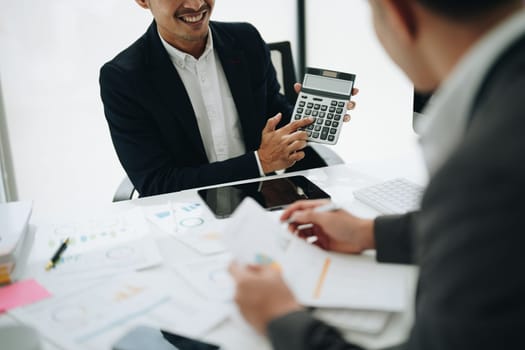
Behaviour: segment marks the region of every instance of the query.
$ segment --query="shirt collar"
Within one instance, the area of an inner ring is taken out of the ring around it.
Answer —
[[[501,54],[514,42],[525,33],[525,10],[522,10],[499,25],[482,38],[467,52],[433,96],[424,112],[427,117],[423,119],[421,143],[425,161],[429,172],[432,176],[459,144],[462,140],[475,98],[489,70]]]
[[[197,60],[191,55],[178,49],[174,47],[164,40],[159,33],[159,37],[171,60],[176,66],[180,68],[184,68],[188,64],[194,63],[201,60],[206,59],[213,50],[214,49],[212,31],[208,30],[207,42],[203,53]]]

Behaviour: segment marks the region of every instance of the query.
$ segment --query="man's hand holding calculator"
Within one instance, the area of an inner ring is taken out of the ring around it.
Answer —
[[[357,104],[355,101],[353,101],[349,100],[348,102],[347,100],[347,109],[346,113],[343,118],[343,122],[349,122],[351,119],[351,115],[347,112],[354,110]],[[302,88],[302,84],[300,83],[295,83],[294,86],[294,90],[295,90],[297,94],[299,94]],[[359,93],[359,89],[354,87],[351,94],[353,96],[357,95]]]
[[[342,122],[348,122],[351,118],[348,112],[355,108],[356,103],[350,100],[351,96],[355,95],[360,91],[354,87],[355,75],[328,71],[314,70],[314,72],[326,72],[334,76],[343,75],[347,80],[339,88],[348,89],[348,96],[344,95],[345,102],[338,100],[337,106],[328,106],[335,100],[323,99],[327,104],[325,108],[312,102],[311,107],[305,96],[317,99],[321,98],[307,95],[310,90],[303,91],[303,84],[297,82],[293,87],[299,95],[290,123],[280,129],[276,128],[282,117],[281,113],[269,119],[262,133],[261,145],[257,152],[264,173],[287,168],[304,158],[305,154],[301,150],[307,145],[308,141],[313,141],[331,144],[336,144]],[[313,111],[308,115],[304,114],[299,117],[297,112],[302,104],[305,110],[310,106]]]
[[[307,118],[314,118],[314,121],[304,129],[307,133],[307,141],[329,144],[333,145],[337,143],[342,127],[342,123],[345,119],[350,120],[347,111],[355,108],[355,104],[350,101],[350,97],[358,92],[354,89],[355,75],[346,73],[313,68],[308,68],[292,115],[291,122]]]

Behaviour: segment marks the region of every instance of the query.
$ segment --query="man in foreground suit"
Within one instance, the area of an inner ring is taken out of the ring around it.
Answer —
[[[298,224],[313,223],[312,231],[322,248],[343,253],[356,253],[375,248],[379,262],[416,263],[420,266],[415,321],[409,339],[401,348],[417,350],[512,349],[523,348],[525,323],[525,266],[523,216],[525,212],[525,163],[523,155],[525,148],[525,14],[521,0],[370,0],[376,32],[384,47],[420,90],[429,91],[437,90],[425,114],[433,120],[422,136],[422,145],[431,180],[423,197],[421,211],[399,216],[379,217],[374,220],[358,218],[343,210],[327,213],[317,213],[312,210],[323,202],[297,202],[283,213],[282,220],[292,219],[291,231],[295,231]],[[268,335],[275,349],[356,349],[360,348],[345,341],[336,330],[315,319],[300,306],[277,272],[268,267],[232,265],[230,270],[237,283],[236,301],[245,318],[259,331]]]
[[[100,74],[101,95],[114,146],[121,162],[131,181],[142,197],[208,185],[258,177],[281,169],[298,170],[326,165],[319,155],[306,144],[306,132],[297,129],[313,122],[307,119],[289,123],[292,107],[281,93],[266,45],[255,28],[245,23],[222,23],[210,21],[214,0],[135,0],[140,6],[152,12],[154,20],[148,30],[141,38],[102,67]],[[349,101],[349,110],[355,106]]]

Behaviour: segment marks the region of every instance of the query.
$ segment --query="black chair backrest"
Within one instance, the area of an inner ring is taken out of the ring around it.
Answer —
[[[270,53],[278,53],[279,59],[272,57],[272,62],[276,69],[279,82],[281,85],[283,93],[289,102],[293,105],[297,98],[293,85],[297,82],[296,78],[295,67],[292,54],[290,42],[286,41],[281,42],[267,43]]]

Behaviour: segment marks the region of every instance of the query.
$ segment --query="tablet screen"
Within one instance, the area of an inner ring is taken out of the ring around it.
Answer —
[[[222,218],[229,217],[244,198],[250,197],[257,201],[261,206],[269,210],[276,210],[281,209],[294,202],[301,199],[309,199],[330,198],[330,196],[316,185],[303,176],[293,176],[252,182],[238,185],[223,186],[212,188],[199,190],[198,193],[217,218]]]

